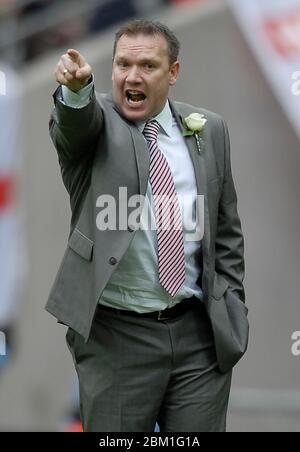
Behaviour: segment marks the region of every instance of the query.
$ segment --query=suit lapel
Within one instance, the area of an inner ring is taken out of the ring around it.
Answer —
[[[143,136],[135,125],[128,123],[132,137],[135,155],[137,166],[138,173],[139,187],[140,194],[145,195],[147,188],[148,179],[149,175],[150,159],[150,154],[148,149],[147,144]]]
[[[146,141],[136,125],[129,121],[121,115],[117,107],[114,103],[112,97],[111,92],[108,97],[115,111],[119,114],[122,119],[127,125],[129,129],[131,134],[137,167],[137,172],[139,187],[139,193],[143,195],[146,193],[149,174],[150,160],[150,155],[148,150]]]
[[[203,284],[208,283],[208,270],[209,258],[210,236],[210,219],[208,201],[207,177],[206,170],[207,149],[202,146],[200,154],[198,150],[195,137],[193,135],[184,137],[194,168],[198,195],[204,195],[204,233],[202,241],[203,263]],[[173,113],[183,134],[184,131],[183,120],[183,116],[186,116],[193,111],[181,112],[179,107],[178,110],[171,101],[170,104]],[[205,143],[205,134],[204,132],[203,139]]]

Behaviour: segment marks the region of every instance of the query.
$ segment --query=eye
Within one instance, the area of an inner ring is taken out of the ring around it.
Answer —
[[[118,64],[119,67],[124,68],[128,67],[128,63],[125,61],[119,61]]]
[[[150,63],[146,63],[145,65],[146,69],[149,69],[150,70],[155,68],[154,64]]]

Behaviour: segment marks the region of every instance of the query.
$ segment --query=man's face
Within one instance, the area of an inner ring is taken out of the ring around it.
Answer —
[[[169,87],[175,85],[177,79],[179,68],[179,62],[170,65],[169,61],[168,46],[166,39],[160,34],[151,36],[140,34],[135,36],[122,35],[117,44],[115,56],[113,61],[112,78],[112,89],[114,101],[124,117],[133,122],[144,121],[159,113],[164,108],[168,95]]]

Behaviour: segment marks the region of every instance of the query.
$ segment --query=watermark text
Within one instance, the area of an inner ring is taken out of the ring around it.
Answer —
[[[300,94],[300,71],[296,71],[292,74],[291,78],[293,82],[291,86],[291,91],[294,96],[299,96]]]
[[[96,201],[96,207],[98,211],[96,218],[96,223],[97,229],[101,231],[112,230],[142,230],[146,231],[153,230],[157,230],[158,226],[161,231],[176,230],[183,229],[186,241],[199,241],[203,238],[204,232],[204,195],[193,196],[188,194],[182,196],[154,195],[151,200],[146,196],[137,194],[128,197],[127,187],[119,187],[118,197],[107,194],[100,195]]]
[[[291,349],[293,356],[300,356],[300,331],[294,331],[292,334],[291,339],[293,342]]]

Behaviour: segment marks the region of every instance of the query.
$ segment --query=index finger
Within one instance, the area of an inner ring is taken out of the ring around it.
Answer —
[[[67,53],[74,62],[79,63],[80,59],[82,59],[82,56],[81,55],[77,50],[73,49],[68,49]]]

